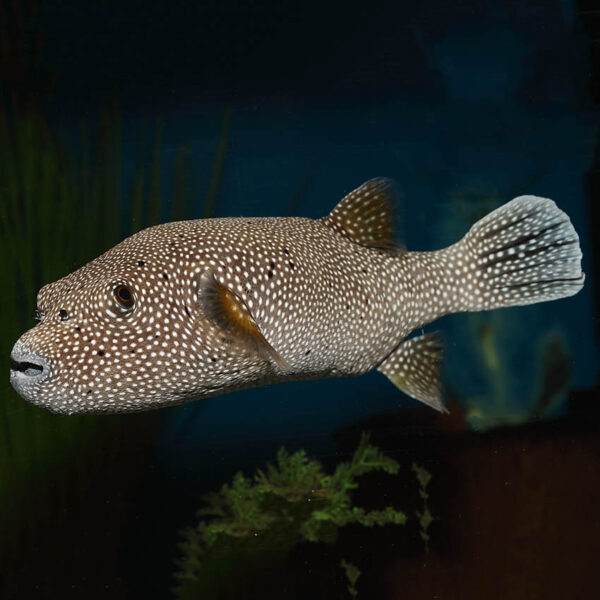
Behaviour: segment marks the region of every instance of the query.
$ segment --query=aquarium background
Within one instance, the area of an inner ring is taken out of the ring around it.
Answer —
[[[363,431],[400,466],[396,476],[367,475],[355,498],[375,511],[388,502],[411,516],[405,526],[345,527],[336,541],[298,541],[283,565],[256,563],[254,584],[195,597],[252,598],[380,598],[583,597],[594,588],[600,524],[595,509],[600,491],[598,417],[599,209],[598,104],[600,100],[600,12],[593,2],[459,2],[338,4],[274,2],[117,2],[25,1],[0,5],[0,275],[4,293],[0,325],[5,384],[0,389],[0,589],[6,598],[175,598],[183,529],[194,525],[205,494],[217,490],[240,470],[249,475],[276,459],[278,449],[304,450],[330,470],[351,457]],[[377,373],[354,379],[279,384],[140,415],[56,418],[24,403],[8,384],[9,352],[16,338],[31,325],[37,289],[79,267],[127,235],[155,222],[216,216],[323,215],[362,181],[379,175],[395,179],[402,194],[402,236],[408,249],[429,250],[453,243],[483,214],[519,194],[530,193],[553,198],[570,216],[581,238],[586,286],[576,297],[551,303],[481,314],[448,316],[426,330],[442,330],[446,343],[443,382],[451,415],[442,417],[404,396]],[[412,464],[424,465],[431,474],[429,501],[434,518],[426,546],[418,516],[424,511]],[[354,584],[339,563],[343,559],[361,571]]]

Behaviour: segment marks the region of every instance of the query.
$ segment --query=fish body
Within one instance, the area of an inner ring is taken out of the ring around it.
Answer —
[[[578,238],[567,216],[550,200],[527,196],[517,198],[476,223],[460,242],[434,252],[407,252],[394,243],[393,185],[387,179],[372,179],[349,194],[325,218],[225,218],[167,223],[140,231],[73,273],[40,289],[37,304],[40,323],[21,337],[12,350],[11,383],[24,399],[57,413],[122,412],[148,409],[281,381],[355,375],[378,369],[404,392],[443,411],[438,379],[441,346],[435,334],[406,338],[413,331],[446,314],[538,302],[572,295],[581,289],[584,280]]]

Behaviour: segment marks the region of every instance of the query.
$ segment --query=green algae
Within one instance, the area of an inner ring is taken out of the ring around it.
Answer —
[[[179,599],[235,598],[267,571],[271,573],[281,568],[292,549],[301,542],[332,544],[337,540],[340,530],[351,523],[369,527],[392,524],[403,525],[407,516],[392,506],[370,511],[354,504],[352,493],[359,487],[358,478],[376,470],[396,476],[399,464],[369,444],[369,437],[364,433],[351,461],[338,464],[333,473],[327,475],[321,463],[308,457],[304,449],[290,455],[284,448],[279,450],[276,463],[258,470],[252,477],[237,472],[231,483],[223,485],[219,491],[206,497],[206,506],[198,511],[199,523],[183,532],[182,557],[178,563],[176,595]]]

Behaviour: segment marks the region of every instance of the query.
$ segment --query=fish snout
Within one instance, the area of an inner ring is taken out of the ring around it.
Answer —
[[[50,377],[51,373],[51,364],[48,359],[31,351],[26,345],[21,342],[17,342],[13,348],[11,353],[10,368],[10,381],[12,385],[19,394],[26,399],[28,399],[27,391],[30,385],[40,384]]]

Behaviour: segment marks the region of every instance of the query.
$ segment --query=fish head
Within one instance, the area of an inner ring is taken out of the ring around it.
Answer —
[[[223,315],[221,311],[207,310],[202,295],[218,300],[218,283],[209,272],[209,262],[197,261],[183,250],[183,242],[178,248],[167,241],[174,236],[153,235],[153,227],[128,239],[73,273],[42,288],[38,294],[36,311],[39,323],[20,337],[14,346],[11,355],[11,383],[20,396],[34,404],[60,414],[139,411],[187,401],[245,387],[261,377],[267,362],[264,357],[215,316]],[[211,291],[212,281],[217,287]]]

